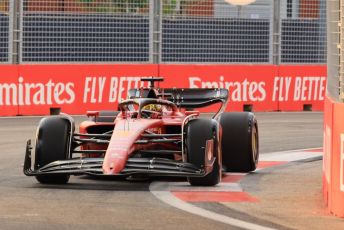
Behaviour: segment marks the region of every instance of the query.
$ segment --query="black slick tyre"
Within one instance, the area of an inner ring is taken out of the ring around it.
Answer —
[[[215,120],[203,119],[196,119],[189,122],[186,127],[186,130],[185,148],[187,156],[187,161],[192,164],[200,168],[204,168],[205,160],[206,141],[210,140],[214,140],[214,145],[213,152],[216,158],[213,168],[212,172],[203,177],[188,177],[188,180],[191,185],[198,186],[213,186],[219,183],[221,178],[221,169],[219,161],[218,155],[220,155],[218,145],[219,144],[218,125]]]
[[[69,158],[69,144],[71,129],[73,128],[68,120],[62,117],[58,116],[54,116],[43,118],[40,122],[37,131],[37,136],[35,150],[35,162],[34,166],[36,170],[52,162],[59,160],[64,160]],[[69,175],[61,174],[48,174],[44,175],[37,175],[36,178],[40,183],[47,184],[63,184],[67,183],[69,179]]]
[[[229,113],[223,113],[220,117],[219,121],[222,128],[222,163],[227,172],[250,172],[255,170],[257,166],[259,155],[259,150],[258,127],[257,121],[253,113],[247,112],[233,112]]]

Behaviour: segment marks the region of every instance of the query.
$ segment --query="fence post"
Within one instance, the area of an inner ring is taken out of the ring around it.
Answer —
[[[13,63],[14,51],[14,42],[13,42],[15,34],[14,32],[15,26],[15,11],[14,6],[16,1],[9,1],[8,5],[9,9],[9,22],[8,26],[9,30],[8,37],[8,63],[12,64]]]
[[[10,53],[9,58],[9,62],[13,64],[19,64],[20,60],[20,19],[21,5],[22,1],[9,1],[10,3],[10,15],[11,13],[10,20],[10,37],[9,41],[10,43],[10,47],[9,51]]]
[[[149,61],[150,63],[159,64],[161,61],[161,37],[162,15],[162,1],[160,0],[152,0],[154,1],[150,1],[150,8],[149,13],[150,11],[149,33],[150,43],[149,48],[150,46],[149,53]]]
[[[280,44],[281,16],[281,7],[280,0],[273,0],[273,24],[273,30],[272,34],[273,34],[272,40],[273,44],[273,48],[272,54],[273,58],[272,63],[275,65],[279,65],[280,63]]]

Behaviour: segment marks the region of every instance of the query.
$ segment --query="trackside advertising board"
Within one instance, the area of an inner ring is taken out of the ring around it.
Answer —
[[[325,102],[324,124],[325,130],[324,140],[324,144],[323,171],[323,191],[324,199],[328,207],[330,212],[340,217],[344,217],[344,118],[344,103],[340,103],[333,101],[330,97],[326,97]]]
[[[38,115],[49,114],[50,107],[59,107],[63,112],[73,114],[83,114],[88,110],[116,110],[119,101],[126,99],[128,89],[146,86],[140,81],[140,77],[160,76],[166,79],[160,86],[166,88],[178,87],[189,88],[227,88],[229,92],[229,99],[227,111],[242,111],[245,105],[252,105],[254,111],[302,111],[305,105],[311,105],[314,111],[322,111],[326,85],[326,66],[322,65],[310,66],[241,65],[164,65],[144,64],[122,65],[118,64],[108,65],[93,65],[0,65],[0,115]]]

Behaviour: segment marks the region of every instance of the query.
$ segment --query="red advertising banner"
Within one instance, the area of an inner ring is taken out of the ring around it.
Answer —
[[[286,66],[264,65],[163,65],[145,64],[121,65],[117,64],[109,65],[93,65],[18,65],[0,66],[0,102],[1,108],[0,115],[40,115],[49,114],[50,108],[60,108],[63,112],[73,114],[83,114],[88,110],[113,110],[117,108],[118,102],[126,98],[127,90],[131,88],[138,88],[143,86],[140,77],[159,76],[166,78],[160,86],[167,88],[175,87],[192,88],[227,88],[229,92],[229,102],[226,111],[242,111],[245,105],[251,106],[254,111],[301,111],[306,104],[312,106],[313,110],[322,110],[325,92],[326,80],[326,66]]]
[[[331,98],[327,97],[326,99],[325,106],[324,126],[325,126],[324,146],[323,169],[323,191],[324,199],[327,205],[330,212],[340,217],[344,217],[344,122],[343,118],[344,114],[344,103],[335,102]]]
[[[4,65],[0,66],[0,115],[3,116],[17,115],[19,107],[17,102],[18,98],[17,99],[18,95],[17,93],[18,89],[18,69],[13,65]]]
[[[254,111],[274,111],[278,110],[278,105],[277,101],[272,101],[273,93],[273,80],[275,76],[277,67],[270,65],[261,65],[257,66],[251,65],[161,65],[160,70],[160,75],[166,77],[166,85],[177,87],[204,88],[227,88],[229,91],[229,97],[227,111],[243,111],[243,105],[253,105]]]
[[[23,89],[24,98],[19,103],[19,113],[24,115],[29,114],[35,115],[40,114],[48,114],[51,107],[56,107],[61,108],[62,112],[73,114],[85,114],[87,110],[116,110],[119,101],[126,98],[126,91],[130,88],[137,88],[142,86],[139,78],[150,76],[157,76],[157,69],[155,65],[23,65],[19,67],[19,82],[22,84],[17,87]]]
[[[323,111],[326,88],[326,82],[327,70],[326,66],[313,66],[278,66],[278,72],[274,80],[274,87],[273,89],[275,97],[272,98],[272,100],[277,100],[279,104],[278,106],[280,111],[302,111],[305,105],[311,105],[313,111]]]
[[[323,184],[323,196],[325,203],[329,206],[331,205],[330,202],[332,194],[331,185],[330,186],[331,180],[332,157],[333,143],[333,116],[334,102],[328,97],[325,98],[324,107],[324,141],[323,145],[324,149],[323,162],[323,172],[322,176]]]

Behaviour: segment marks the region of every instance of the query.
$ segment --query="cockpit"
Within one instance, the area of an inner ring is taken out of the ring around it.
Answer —
[[[178,109],[175,104],[169,101],[160,99],[142,98],[140,99],[131,99],[124,101],[119,104],[119,107],[122,112],[123,116],[127,118],[136,118],[155,119],[159,119],[163,117],[161,116],[166,116],[170,115],[174,112],[178,111]]]

